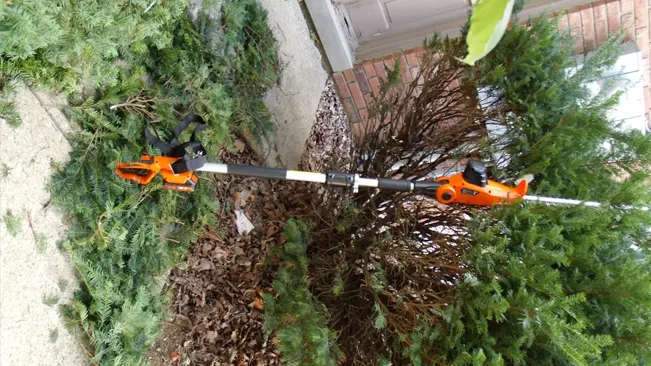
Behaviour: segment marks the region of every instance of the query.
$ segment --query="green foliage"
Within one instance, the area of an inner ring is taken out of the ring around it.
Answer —
[[[60,298],[58,295],[44,295],[42,301],[43,304],[51,307],[52,306],[56,305],[59,302]]]
[[[50,330],[49,335],[49,339],[50,343],[56,343],[58,339],[59,336],[58,329],[52,329],[54,330]]]
[[[127,2],[52,0],[37,1],[27,0],[18,0],[4,3],[0,7],[0,71],[12,77],[19,76],[41,86],[72,93],[81,82],[91,81],[94,87],[117,85],[120,66],[117,61],[121,59],[130,63],[146,54],[148,47],[161,48],[169,46],[172,38],[171,24],[182,15],[188,1],[159,1],[150,8],[151,0],[134,0]]]
[[[0,168],[0,178],[3,180],[8,177],[12,169],[13,168],[10,168],[5,164],[3,162]]]
[[[40,1],[18,0],[0,5],[0,74],[71,94],[71,107],[66,112],[82,129],[71,137],[72,150],[69,162],[58,170],[51,183],[53,202],[64,209],[73,222],[63,246],[79,273],[81,286],[72,303],[62,307],[68,323],[77,331],[96,365],[136,365],[146,363],[146,349],[157,337],[167,298],[161,291],[165,273],[182,258],[188,244],[215,220],[214,188],[209,179],[202,179],[196,191],[189,195],[163,190],[160,179],[144,187],[117,178],[113,170],[117,162],[138,160],[142,153],[159,154],[144,140],[143,131],[148,121],[152,121],[152,130],[166,140],[181,117],[193,113],[200,114],[209,126],[202,137],[212,159],[220,144],[228,142],[233,131],[245,127],[264,132],[271,123],[261,98],[264,90],[276,81],[275,41],[266,23],[266,13],[252,0],[222,2],[221,17],[203,25],[224,30],[222,36],[214,39],[208,34],[202,35],[184,15],[187,1],[136,0],[127,2],[75,1]],[[230,51],[221,53],[213,44]]]
[[[12,237],[16,237],[16,235],[20,232],[21,224],[21,219],[20,217],[15,215],[9,210],[8,209],[3,218],[7,231]]]
[[[600,80],[604,72],[614,64],[621,50],[620,39],[615,34],[589,58],[578,71],[567,72],[576,65],[576,59],[571,50],[573,42],[569,35],[559,32],[555,22],[541,17],[522,25],[514,24],[493,52],[477,64],[473,79],[487,94],[493,108],[497,108],[503,119],[499,122],[507,129],[506,134],[492,144],[487,152],[492,153],[494,161],[508,156],[510,159],[498,177],[514,177],[531,172],[536,178],[530,190],[536,194],[568,197],[617,203],[639,204],[641,200],[648,199],[648,192],[643,189],[647,175],[638,171],[640,166],[651,164],[651,138],[638,132],[617,130],[615,123],[607,118],[606,112],[617,102],[619,94],[591,96],[587,86],[589,82]],[[613,180],[613,176],[630,175],[630,179],[623,183]]]
[[[348,204],[344,209],[343,215],[339,218],[337,227],[337,231],[341,233],[346,231],[350,229],[358,216],[361,212],[358,207],[353,204]]]
[[[0,95],[0,118],[4,119],[11,127],[15,127],[19,126],[22,122],[19,115],[15,109],[15,104],[13,100],[13,96],[8,86],[2,87],[2,84],[0,80],[0,91],[3,95]]]
[[[63,292],[66,290],[69,283],[68,280],[64,279],[65,278],[60,278],[57,283],[58,286],[60,291]]]
[[[308,260],[306,254],[308,229],[306,223],[290,220],[286,225],[285,230],[286,242],[278,254],[283,263],[277,273],[273,285],[275,296],[271,294],[265,294],[265,330],[268,334],[275,332],[283,362],[290,365],[337,365],[342,355],[335,343],[336,335],[327,327],[328,313],[324,306],[314,299],[308,288]]]
[[[37,251],[40,253],[44,253],[47,248],[47,238],[44,234],[40,233],[37,236],[36,241]]]
[[[651,257],[648,249],[650,216],[642,210],[592,209],[529,205],[502,209],[478,215],[469,226],[470,249],[466,254],[467,268],[457,286],[457,301],[440,312],[446,324],[439,327],[441,335],[430,340],[429,346],[440,345],[441,349],[423,348],[423,354],[440,354],[445,362],[468,364],[479,351],[485,356],[485,364],[575,364],[635,365],[648,363],[651,356],[651,333],[648,326],[651,316],[650,276],[647,269]],[[580,69],[567,72],[577,64],[571,53],[572,39],[558,31],[554,22],[539,18],[509,30],[494,51],[478,63],[473,75],[479,87],[487,93],[492,108],[498,109],[507,132],[485,151],[496,161],[508,155],[505,168],[496,175],[515,177],[527,173],[537,175],[531,190],[537,194],[595,200],[610,204],[650,206],[649,172],[641,168],[651,163],[651,137],[636,132],[619,130],[606,114],[620,96],[591,96],[586,83],[599,80],[617,58],[620,49],[618,37],[611,37]]]
[[[651,234],[645,229],[651,222],[648,214],[632,213],[623,218],[622,213],[577,207],[570,209],[563,207],[536,206],[504,208],[480,215],[471,223],[469,236],[474,244],[466,256],[468,267],[457,287],[458,297],[454,304],[441,312],[446,324],[441,330],[442,335],[430,340],[440,344],[443,361],[460,362],[480,351],[486,356],[486,364],[571,364],[575,365],[600,364],[638,364],[650,361],[651,351],[646,345],[650,339],[651,305],[648,244]]]

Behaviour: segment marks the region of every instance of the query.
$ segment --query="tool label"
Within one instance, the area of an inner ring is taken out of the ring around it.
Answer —
[[[475,196],[480,193],[479,192],[472,190],[464,188],[461,191],[461,193],[465,195],[470,195]]]

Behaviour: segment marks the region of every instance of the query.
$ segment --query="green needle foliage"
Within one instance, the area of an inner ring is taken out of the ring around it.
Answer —
[[[16,237],[16,235],[20,232],[21,228],[21,218],[15,215],[10,211],[8,209],[3,218],[4,223],[7,231],[12,237]]]
[[[167,271],[182,259],[188,244],[197,238],[206,225],[214,224],[216,205],[212,181],[203,175],[197,190],[190,195],[163,190],[160,177],[146,187],[122,180],[114,172],[115,163],[138,160],[142,153],[159,154],[144,138],[143,131],[150,121],[151,129],[163,139],[171,140],[171,134],[181,118],[191,113],[200,114],[209,126],[201,136],[212,160],[220,144],[229,143],[232,133],[246,127],[264,133],[272,123],[261,99],[264,90],[275,83],[278,62],[275,57],[275,42],[266,23],[266,14],[253,0],[220,2],[222,16],[210,21],[203,15],[200,29],[220,29],[223,33],[215,40],[209,32],[202,34],[184,15],[188,1],[140,0],[126,2],[80,1],[17,1],[0,4],[0,74],[71,94],[71,106],[66,112],[81,129],[71,136],[72,150],[69,163],[59,169],[53,178],[51,186],[54,203],[63,208],[72,221],[64,247],[79,273],[81,288],[70,305],[62,307],[69,324],[76,329],[93,363],[101,365],[137,365],[146,363],[146,349],[157,338],[167,299],[161,292]]]
[[[56,343],[58,339],[59,334],[57,329],[52,329],[54,330],[50,330],[49,335],[49,339],[50,343]]]
[[[621,213],[582,208],[537,206],[533,207],[511,207],[480,215],[471,223],[469,236],[474,243],[466,255],[468,266],[457,286],[458,300],[442,312],[446,324],[437,330],[445,336],[430,340],[440,342],[442,359],[468,365],[473,355],[482,354],[487,364],[570,364],[574,365],[611,364],[635,364],[648,361],[649,350],[634,344],[648,338],[648,322],[632,325],[651,316],[649,288],[651,279],[646,268],[650,261],[642,249],[625,244],[641,239],[648,240],[649,233],[645,233],[642,226],[651,223],[648,215],[631,214],[628,218],[630,229],[608,230],[613,225],[620,225],[622,218]]]
[[[52,306],[56,305],[59,301],[60,297],[57,295],[44,295],[42,301],[43,304],[48,306]]]
[[[502,171],[496,171],[498,177],[517,177],[521,174],[532,173],[536,178],[531,190],[536,194],[620,203],[647,198],[649,192],[641,189],[646,183],[644,174],[638,173],[639,167],[651,165],[651,140],[638,131],[622,131],[616,128],[618,123],[607,118],[607,111],[617,104],[620,93],[591,95],[588,84],[602,79],[606,71],[613,66],[621,51],[621,39],[615,34],[576,70],[576,56],[571,53],[573,41],[569,35],[559,32],[555,21],[540,17],[521,25],[514,25],[505,35],[500,43],[485,59],[481,60],[468,81],[485,91],[489,110],[498,111],[502,118],[498,123],[506,128],[506,134],[492,142],[486,153],[493,160],[510,159]],[[612,180],[613,175],[630,177],[626,182]]]
[[[183,15],[187,1],[160,1],[150,8],[151,0],[136,0],[125,2],[54,0],[35,1],[31,0],[17,0],[0,4],[0,70],[12,77],[19,76],[23,79],[57,90],[73,92],[82,80],[89,81],[96,87],[117,85],[120,68],[115,61],[120,58],[130,63],[147,55],[149,47],[162,48],[169,46],[172,36],[172,24]]]
[[[19,126],[22,122],[19,115],[15,109],[14,104],[11,99],[12,97],[8,86],[3,86],[0,79],[0,93],[3,93],[0,97],[0,118],[4,119],[10,126],[15,127]]]
[[[277,273],[273,285],[275,295],[265,293],[265,331],[269,334],[274,333],[278,341],[278,347],[284,362],[289,365],[307,365],[322,366],[337,365],[343,356],[335,343],[336,334],[327,328],[327,311],[323,305],[314,299],[308,288],[308,260],[306,254],[308,243],[308,229],[306,223],[290,220],[285,227],[284,233],[287,240],[282,249],[277,252],[283,263]]]

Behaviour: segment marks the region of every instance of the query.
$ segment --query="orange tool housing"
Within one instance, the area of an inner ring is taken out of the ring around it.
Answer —
[[[528,183],[526,180],[522,180],[516,187],[512,188],[497,182],[487,180],[484,186],[471,183],[464,178],[463,173],[459,173],[451,176],[440,177],[436,181],[442,184],[436,191],[437,199],[442,203],[448,204],[452,202],[471,205],[486,206],[492,206],[498,204],[510,203],[521,199],[527,193]]]
[[[139,162],[130,162],[117,164],[116,169],[116,174],[124,179],[132,180],[142,185],[147,184],[160,172],[163,177],[164,183],[164,188],[171,190],[186,192],[190,192],[194,190],[198,180],[197,176],[192,171],[176,174],[172,171],[171,164],[180,159],[176,157],[164,157],[158,156],[142,155]]]

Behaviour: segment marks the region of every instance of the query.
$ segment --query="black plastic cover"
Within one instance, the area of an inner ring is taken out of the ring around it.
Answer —
[[[467,164],[465,169],[462,175],[465,181],[471,184],[473,184],[484,188],[487,184],[487,173],[486,166],[483,162],[476,160],[470,160]]]

